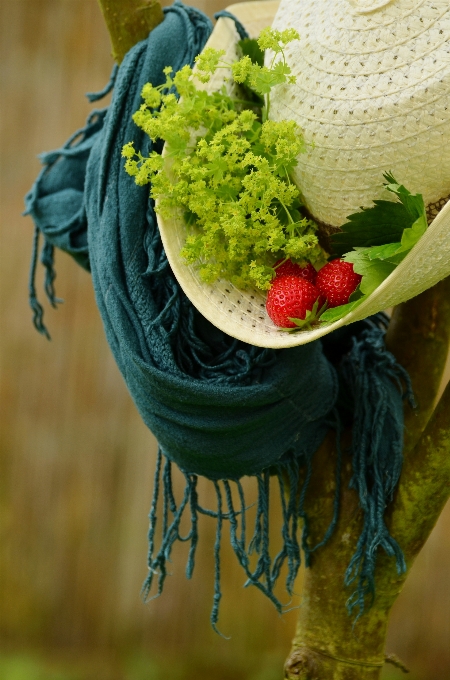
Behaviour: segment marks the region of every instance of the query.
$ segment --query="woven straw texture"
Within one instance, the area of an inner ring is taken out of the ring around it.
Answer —
[[[343,224],[347,216],[377,198],[386,198],[382,185],[384,172],[389,171],[414,193],[422,192],[426,205],[450,194],[450,12],[449,0],[393,0],[377,11],[362,14],[359,9],[376,3],[354,0],[282,0],[273,26],[281,29],[291,26],[299,31],[301,38],[286,47],[287,60],[298,79],[296,85],[278,88],[271,110],[273,119],[294,119],[304,131],[306,141],[314,147],[300,157],[294,176],[312,214],[322,222],[336,226]]]
[[[441,198],[450,194],[450,13],[448,2],[391,1],[374,11],[382,3],[366,0],[285,0],[280,6],[274,24],[279,30],[293,25],[301,33],[301,41],[288,47],[287,54],[291,67],[297,76],[297,84],[286,89],[280,85],[273,98],[271,108],[274,118],[295,119],[302,128],[308,142],[314,141],[314,147],[300,157],[296,177],[311,213],[326,224],[339,225],[362,205],[369,206],[373,198],[390,198],[380,188],[383,172],[389,170],[410,189],[424,194],[432,222],[426,233],[405,259],[366,301],[340,321],[311,330],[288,334],[276,328],[265,311],[265,294],[256,290],[242,291],[222,279],[210,287],[200,280],[195,268],[187,265],[179,255],[185,239],[185,228],[181,214],[169,220],[158,217],[162,240],[173,271],[185,293],[202,314],[224,332],[253,345],[277,348],[289,347],[310,342],[343,326],[416,296],[450,274],[450,205]],[[270,24],[278,6],[277,2],[250,2],[229,7],[254,37],[265,26]],[[231,19],[219,19],[207,46],[226,50],[227,58],[235,59],[238,37]],[[212,90],[220,88],[227,73],[221,70],[207,87]]]

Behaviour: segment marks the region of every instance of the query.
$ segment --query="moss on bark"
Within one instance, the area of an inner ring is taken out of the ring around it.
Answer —
[[[410,374],[417,402],[416,410],[405,405],[405,462],[397,492],[388,512],[388,527],[403,549],[409,569],[432,529],[450,493],[450,385],[445,391],[437,407],[433,410],[441,382],[450,345],[450,278],[420,296],[398,307],[394,312],[387,338],[388,347]],[[378,680],[385,658],[384,648],[389,614],[407,576],[396,574],[394,561],[383,554],[379,553],[376,574],[376,595],[372,606],[354,625],[345,607],[350,592],[343,587],[345,570],[354,552],[362,521],[357,494],[348,487],[351,475],[351,458],[344,453],[340,515],[336,532],[328,544],[314,554],[311,566],[306,575],[296,635],[285,668],[285,678],[295,680]],[[306,506],[311,518],[311,539],[313,544],[323,535],[332,515],[334,484],[329,481],[333,479],[336,461],[335,443],[331,434],[317,453]],[[351,432],[344,434],[343,448],[348,448]]]
[[[98,0],[111,38],[113,58],[120,64],[127,52],[138,42],[146,38],[151,30],[163,21],[164,16],[160,3],[155,0]]]

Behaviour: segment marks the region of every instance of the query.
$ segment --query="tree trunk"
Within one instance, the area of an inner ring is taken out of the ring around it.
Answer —
[[[437,520],[450,494],[450,384],[446,389],[433,414],[433,408],[440,385],[450,342],[450,279],[446,279],[433,288],[395,309],[387,337],[388,347],[409,371],[418,405],[414,410],[405,405],[405,464],[395,498],[387,512],[387,527],[402,547],[409,570]],[[376,575],[376,592],[373,604],[356,623],[347,613],[346,602],[352,590],[343,588],[344,574],[354,552],[362,524],[362,516],[356,492],[348,487],[351,476],[351,457],[345,450],[349,446],[351,433],[346,432],[342,442],[344,453],[340,514],[337,528],[329,543],[314,553],[311,565],[306,574],[296,635],[285,668],[285,677],[292,680],[378,680],[385,660],[384,648],[389,614],[407,576],[396,574],[394,560],[381,552],[378,556]],[[335,485],[334,476],[336,457],[334,438],[330,435],[316,454],[306,505],[311,521],[311,544],[320,541],[332,516]]]

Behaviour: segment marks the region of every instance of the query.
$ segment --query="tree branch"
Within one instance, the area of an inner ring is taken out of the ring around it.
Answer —
[[[160,3],[154,0],[112,0],[98,0],[111,38],[113,58],[120,64],[127,52],[138,42],[146,38],[151,30],[164,20],[164,16]]]
[[[394,310],[386,337],[387,348],[392,352],[398,361],[409,372],[417,405],[416,409],[405,408],[405,457],[413,449],[422,433],[432,413],[441,382],[450,346],[450,276],[415,298],[398,306]]]
[[[445,367],[450,345],[450,276],[416,298],[398,307],[395,311],[387,335],[387,346],[410,374],[417,403],[417,409],[405,409],[405,462],[394,502],[387,518],[388,527],[403,548],[409,566],[425,542],[450,494],[450,398],[448,385],[433,415],[433,410]]]
[[[346,602],[350,594],[344,587],[344,574],[356,547],[356,542],[362,527],[362,514],[357,493],[348,487],[352,473],[351,458],[348,451],[351,438],[351,431],[344,433],[342,444],[344,450],[341,480],[340,511],[338,523],[333,535],[327,544],[313,553],[310,568],[306,570],[297,629],[292,649],[285,666],[285,677],[291,680],[326,680],[344,677],[348,680],[377,680],[384,660],[384,644],[387,622],[384,614],[386,603],[378,600],[358,623],[357,628],[353,631],[353,619],[347,615]],[[332,516],[335,487],[334,479],[337,460],[334,434],[330,434],[315,455],[312,475],[309,485],[305,506],[310,519],[310,544],[315,545],[323,536]]]
[[[446,390],[435,412],[431,415],[441,382],[450,343],[450,278],[414,299],[395,308],[387,338],[388,347],[410,374],[418,406],[415,411],[405,406],[405,422],[407,430],[405,445],[406,460],[398,490],[387,520],[391,532],[403,549],[409,567],[417,555],[435,523],[449,494],[450,482],[450,386]],[[398,575],[392,560],[383,553],[378,556],[376,575],[376,593],[374,603],[353,628],[353,619],[347,615],[346,602],[350,593],[343,586],[345,571],[354,552],[362,524],[362,514],[356,492],[348,487],[352,472],[350,454],[344,453],[339,521],[332,539],[313,555],[312,563],[306,574],[296,635],[285,668],[286,678],[293,680],[338,680],[378,680],[384,659],[384,648],[389,612],[403,585],[406,574]],[[337,458],[334,437],[330,434],[315,456],[313,472],[306,501],[306,509],[311,519],[311,544],[317,543],[324,534],[333,513],[334,479]],[[341,441],[344,451],[348,448],[352,434],[348,430]]]
[[[446,502],[450,496],[450,383],[449,383],[419,441],[405,463],[392,515],[389,523],[392,534],[398,537],[406,558],[410,564],[422,547],[435,524]]]

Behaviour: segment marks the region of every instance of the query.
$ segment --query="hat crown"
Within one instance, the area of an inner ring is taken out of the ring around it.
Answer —
[[[353,7],[353,11],[360,14],[373,12],[378,10],[384,7],[393,0],[347,0]]]
[[[276,29],[295,27],[301,38],[286,47],[286,57],[297,80],[295,85],[281,86],[275,91],[271,105],[271,116],[275,119],[294,119],[303,130],[308,147],[307,153],[300,155],[294,177],[313,216],[322,222],[335,226],[343,225],[348,215],[378,198],[388,198],[382,187],[384,172],[389,171],[412,191],[422,193],[427,204],[450,195],[450,5],[448,0],[394,0],[377,7],[377,0],[282,0],[274,24]]]

